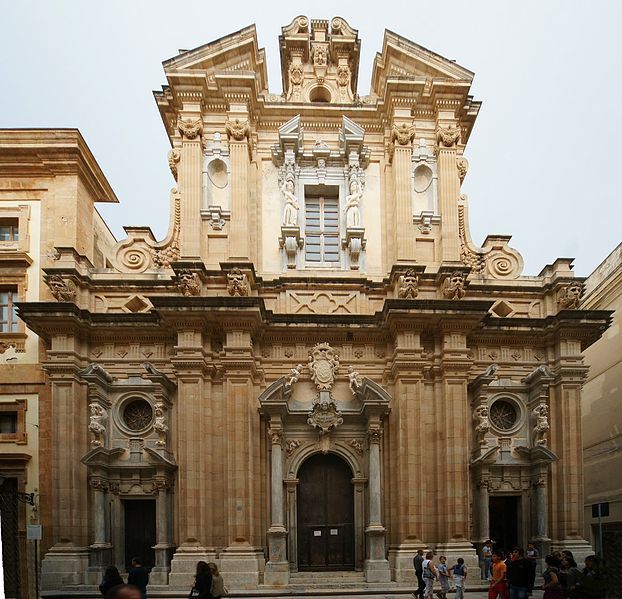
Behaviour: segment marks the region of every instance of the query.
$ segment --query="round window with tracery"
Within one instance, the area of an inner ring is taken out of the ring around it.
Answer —
[[[153,410],[149,402],[143,399],[136,399],[127,403],[123,410],[123,420],[125,425],[132,431],[139,431],[144,429],[151,424],[153,417]]]
[[[518,414],[516,406],[512,402],[505,400],[498,400],[493,403],[490,409],[490,415],[489,415],[491,423],[497,428],[504,431],[512,429],[516,425],[518,418]]]

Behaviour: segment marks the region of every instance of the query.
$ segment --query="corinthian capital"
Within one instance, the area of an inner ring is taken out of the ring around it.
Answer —
[[[228,139],[232,138],[236,141],[242,141],[250,137],[250,128],[249,124],[247,120],[241,120],[236,118],[227,120],[225,127]]]
[[[392,129],[391,136],[391,143],[404,146],[409,145],[413,141],[415,134],[415,129],[414,125],[408,126],[405,122],[400,125],[394,124]]]
[[[459,142],[461,133],[460,128],[454,125],[448,125],[447,127],[443,127],[439,126],[436,132],[438,146],[441,147],[451,148],[454,147]]]
[[[201,137],[203,130],[203,123],[201,118],[199,118],[194,121],[190,121],[180,118],[178,121],[178,129],[182,136],[186,139],[190,140],[194,140],[197,136]]]

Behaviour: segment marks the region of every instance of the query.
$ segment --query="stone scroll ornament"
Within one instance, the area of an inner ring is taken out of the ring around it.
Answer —
[[[91,445],[94,447],[99,447],[103,446],[106,429],[103,422],[106,418],[105,410],[97,403],[93,402],[89,404],[89,410],[90,412],[88,429],[91,434]]]
[[[309,368],[311,373],[311,377],[317,388],[321,391],[329,391],[332,389],[339,366],[338,354],[334,350],[328,343],[320,343],[315,345],[309,355]]]
[[[50,276],[49,276],[46,282],[49,288],[51,293],[56,300],[60,302],[74,302],[77,294],[75,284],[70,280],[65,281],[61,275],[55,274]]]
[[[341,412],[337,410],[336,405],[333,401],[316,403],[313,408],[308,414],[307,423],[319,431],[320,437],[330,432],[343,423],[343,418]]]

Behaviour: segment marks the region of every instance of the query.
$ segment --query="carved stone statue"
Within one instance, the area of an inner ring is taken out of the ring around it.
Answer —
[[[294,183],[291,178],[286,178],[280,189],[285,202],[282,224],[287,227],[288,226],[294,227],[298,225],[298,220],[299,204],[294,193]]]
[[[362,379],[359,373],[351,366],[349,366],[348,368],[349,388],[355,396],[362,385]]]
[[[227,275],[228,283],[227,290],[230,296],[248,296],[249,292],[249,288],[248,279],[245,273],[244,273],[238,268],[233,268]]]
[[[358,176],[355,175],[351,178],[349,187],[350,193],[346,199],[346,205],[344,209],[346,216],[346,224],[347,228],[361,228],[360,203],[363,196],[363,189]]]
[[[547,446],[548,444],[547,436],[550,429],[548,418],[548,406],[544,403],[537,405],[532,412],[535,422],[533,429],[534,444],[538,446]]]
[[[408,269],[405,274],[400,276],[398,282],[398,297],[412,299],[416,298],[418,294],[418,277],[416,273],[413,269]]]
[[[290,374],[289,380],[287,381],[286,386],[291,387],[298,381],[304,368],[303,364],[298,364],[296,367],[291,369]]]
[[[315,345],[309,356],[309,366],[312,380],[320,391],[325,390],[330,390],[334,383],[336,373],[339,367],[338,355],[328,343],[320,343]]]
[[[445,280],[443,291],[444,297],[448,299],[462,299],[465,295],[465,274],[459,271],[455,271],[448,277]]]
[[[475,428],[476,439],[481,446],[486,444],[485,436],[490,428],[488,407],[481,405],[474,410],[473,417],[476,423]]]
[[[181,153],[179,149],[174,148],[169,151],[168,156],[168,162],[171,172],[176,182],[178,179],[178,166],[177,166],[180,161],[181,157]]]
[[[88,429],[92,434],[91,445],[95,447],[103,446],[106,429],[102,422],[105,418],[105,413],[103,409],[99,404],[92,402],[89,406],[90,413]]]
[[[199,295],[200,291],[199,277],[197,273],[189,270],[183,270],[178,272],[178,287],[184,296],[194,296]]]
[[[164,404],[160,402],[157,402],[154,407],[155,416],[154,423],[154,430],[158,433],[159,437],[158,441],[155,442],[158,447],[166,447],[167,434],[169,429],[166,422],[165,412],[166,408]]]
[[[562,308],[569,309],[575,309],[579,307],[580,299],[583,292],[583,285],[579,282],[573,282],[562,288],[558,298],[558,302]]]
[[[65,281],[61,275],[55,274],[48,277],[47,284],[50,289],[51,293],[58,302],[73,302],[76,298],[76,287],[72,280]]]

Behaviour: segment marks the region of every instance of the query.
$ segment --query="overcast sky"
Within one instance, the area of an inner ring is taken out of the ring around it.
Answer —
[[[620,147],[620,120],[622,53],[622,1],[464,1],[292,2],[243,1],[217,2],[111,0],[101,1],[0,1],[1,32],[0,37],[0,127],[79,127],[120,200],[120,205],[98,205],[117,238],[124,238],[122,225],[150,225],[158,237],[164,236],[168,223],[168,192],[174,184],[167,165],[168,141],[151,92],[166,82],[161,64],[182,48],[195,48],[255,22],[261,47],[266,48],[270,92],[281,92],[278,40],[280,29],[298,15],[328,19],[339,15],[358,31],[363,44],[358,89],[361,96],[369,92],[373,56],[381,47],[385,27],[474,71],[473,96],[484,102],[466,151],[471,167],[462,188],[469,198],[471,231],[474,242],[480,246],[487,234],[512,234],[511,245],[525,257],[525,274],[534,275],[557,257],[575,257],[575,274],[586,277],[621,240]]]

